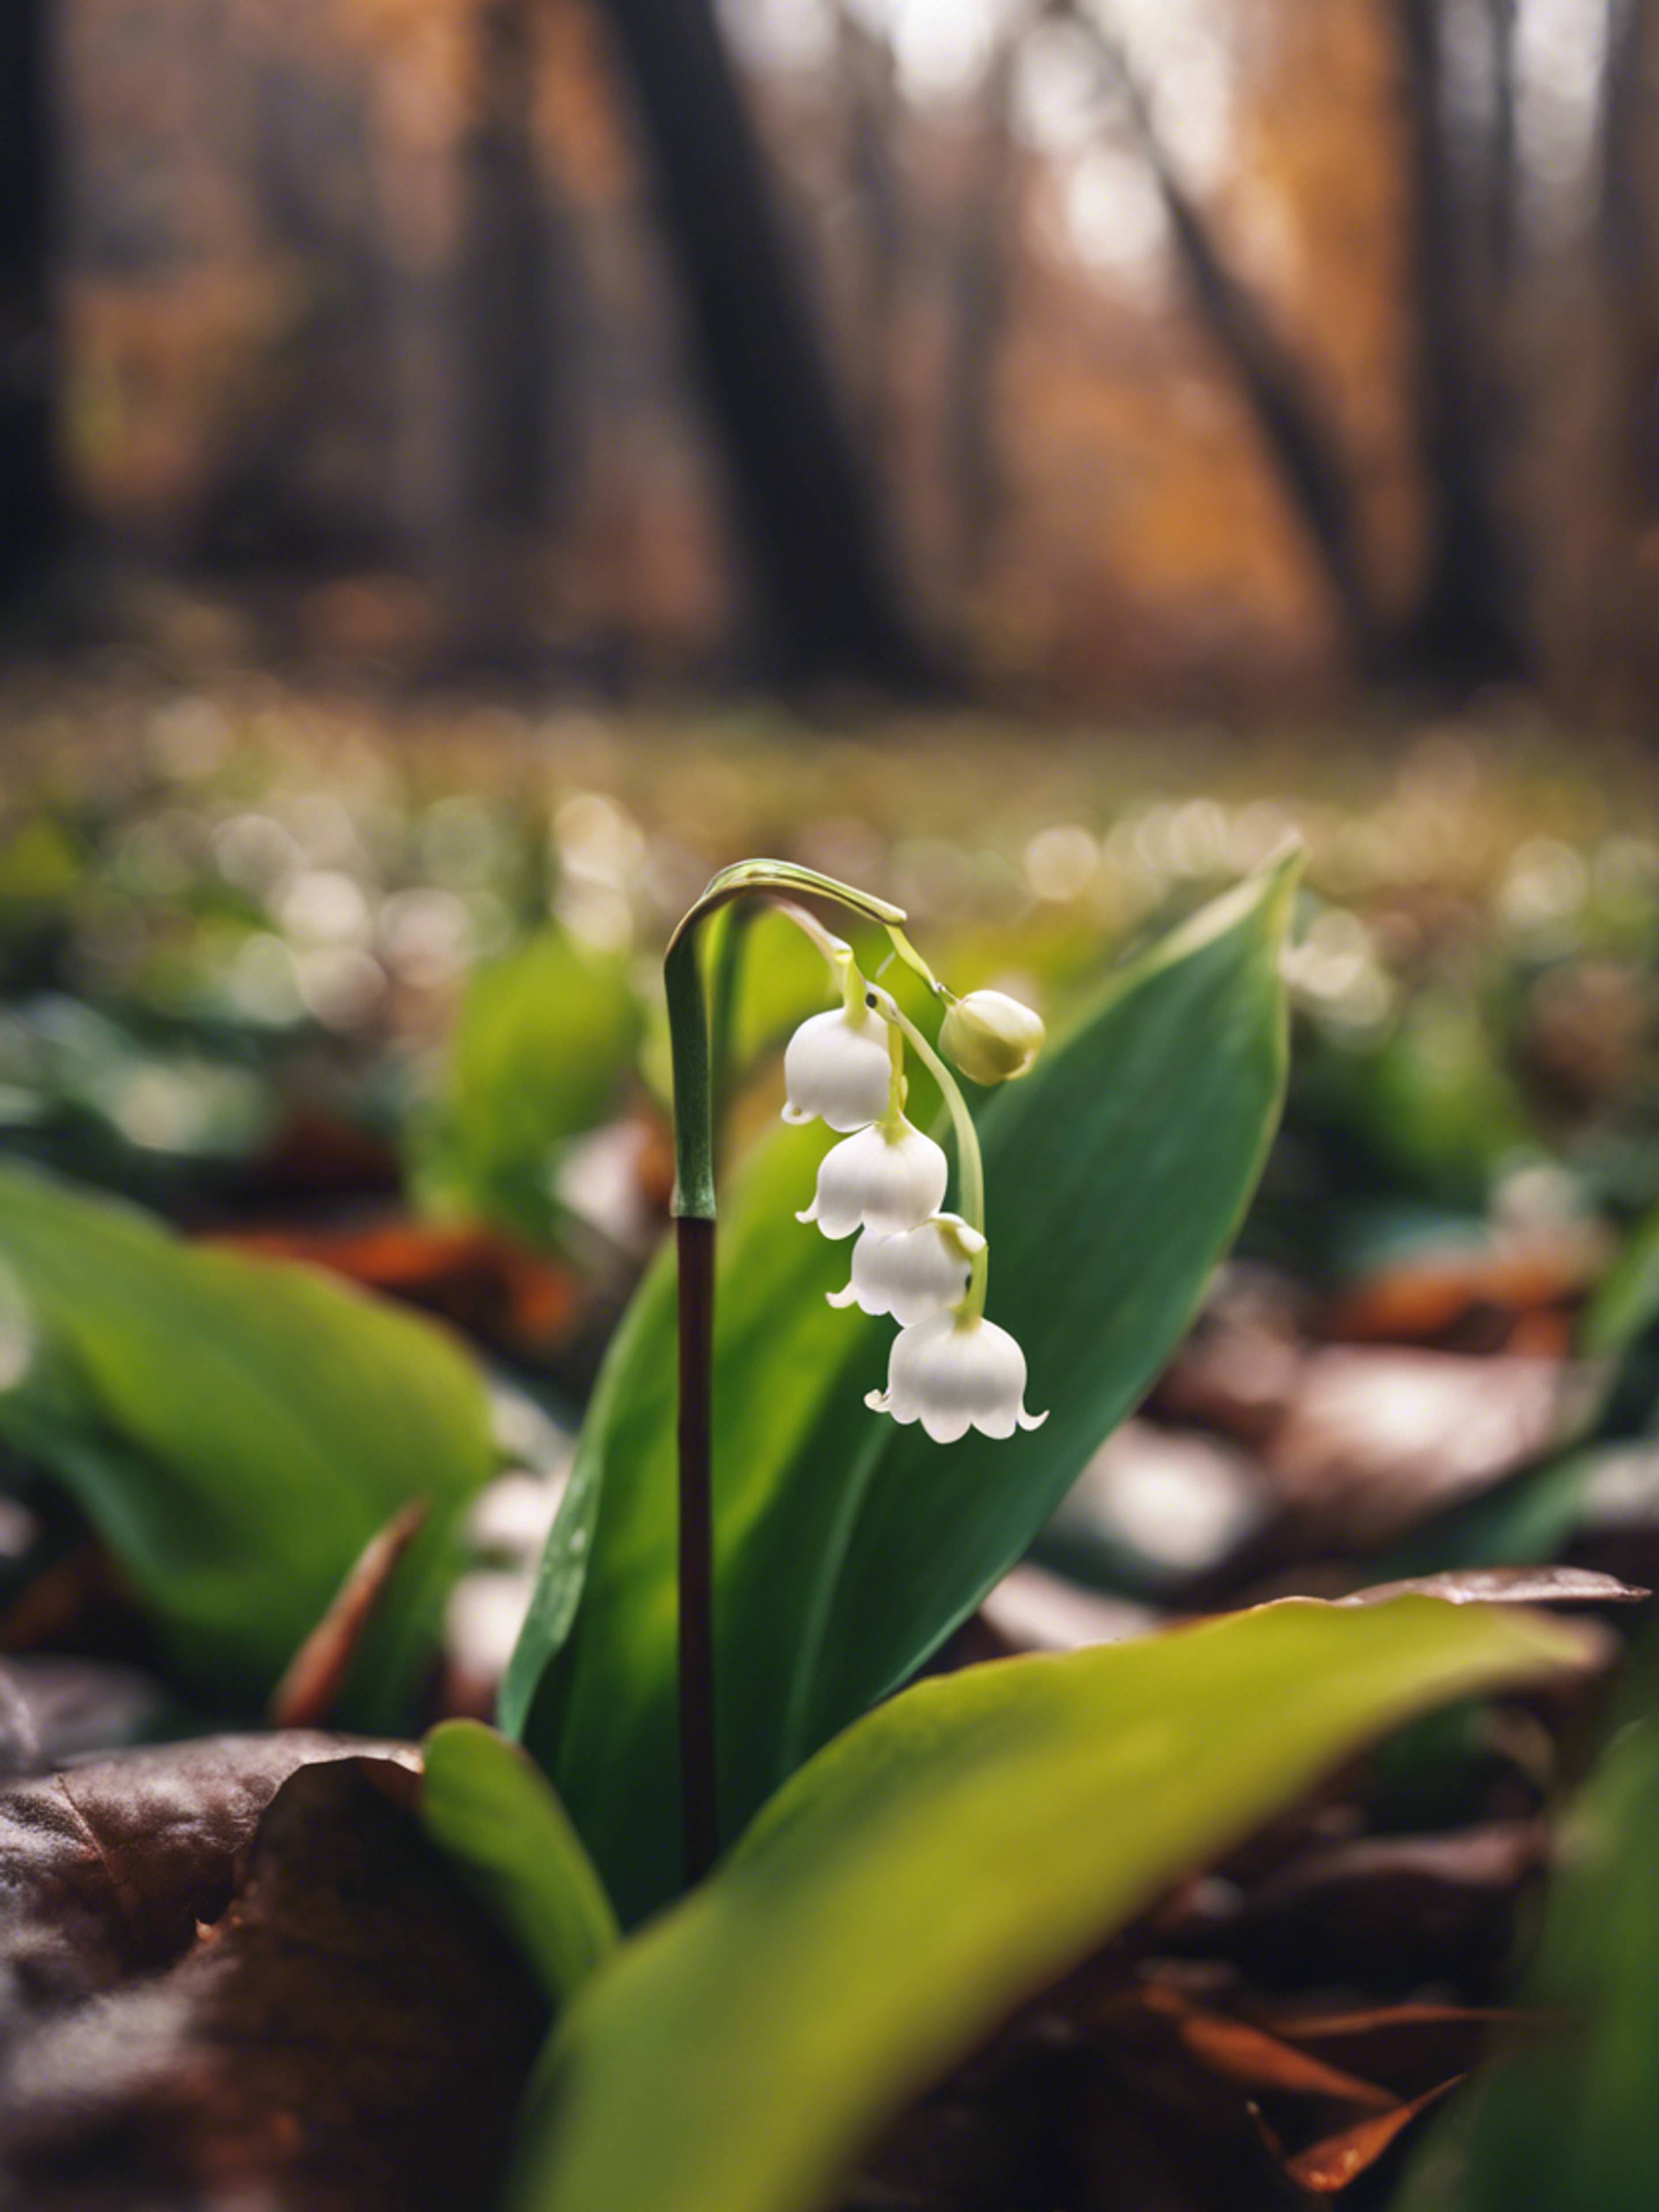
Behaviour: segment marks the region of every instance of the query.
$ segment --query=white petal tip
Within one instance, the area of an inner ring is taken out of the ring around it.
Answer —
[[[818,1220],[816,1199],[806,1209],[797,1212],[795,1218],[801,1224],[813,1224]]]
[[[787,1123],[796,1126],[806,1124],[815,1118],[811,1114],[790,1103],[787,1103],[781,1110],[781,1118]]]
[[[872,1389],[866,1394],[865,1401],[866,1407],[873,1412],[884,1413],[890,1411],[890,1404],[887,1393]]]
[[[1022,1407],[1017,1418],[1020,1429],[1030,1431],[1038,1429],[1044,1425],[1049,1417],[1048,1410],[1034,1415]]]
[[[832,1308],[845,1309],[857,1304],[857,1293],[850,1284],[840,1291],[826,1293],[826,1301]]]

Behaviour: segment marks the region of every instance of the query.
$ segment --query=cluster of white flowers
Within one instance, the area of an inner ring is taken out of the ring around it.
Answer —
[[[897,1322],[885,1391],[870,1393],[866,1403],[905,1425],[917,1421],[937,1443],[956,1442],[972,1426],[999,1438],[1047,1419],[1025,1410],[1026,1358],[1012,1334],[983,1317],[987,1242],[981,1227],[943,1209],[949,1166],[942,1147],[905,1118],[902,1023],[887,994],[865,988],[849,967],[844,1006],[810,1018],[792,1038],[786,1054],[787,1121],[822,1120],[843,1136],[820,1164],[813,1202],[798,1217],[834,1239],[857,1234],[848,1284],[830,1301]],[[1043,1028],[1035,1013],[1000,994],[984,991],[952,1003],[940,1036],[958,1064],[981,1081],[1000,1081],[1025,1072],[1041,1046]]]

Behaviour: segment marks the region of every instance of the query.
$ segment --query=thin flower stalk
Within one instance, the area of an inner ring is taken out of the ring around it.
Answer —
[[[715,977],[715,1051],[699,949],[702,923],[738,900],[763,898],[804,930],[826,957],[842,1004],[803,1023],[786,1052],[787,1120],[823,1120],[841,1136],[820,1164],[815,1196],[800,1218],[836,1238],[860,1232],[848,1290],[833,1299],[899,1320],[887,1389],[867,1401],[902,1422],[918,1420],[941,1443],[975,1428],[997,1437],[1039,1422],[1024,1410],[1025,1358],[1012,1338],[983,1318],[988,1266],[982,1157],[966,1100],[945,1060],[889,993],[864,981],[850,948],[798,901],[811,896],[886,933],[894,952],[949,1009],[961,1007],[906,935],[903,908],[797,864],[757,859],[720,872],[675,931],[664,961],[673,1078],[679,1319],[679,1734],[686,1877],[693,1882],[708,1870],[720,1850],[716,1718],[712,1457],[715,1215],[715,1071],[723,1087],[735,1000],[738,935],[729,924]],[[950,1170],[943,1151],[905,1118],[907,1045],[937,1079],[956,1131],[960,1213],[942,1212]],[[1030,1011],[1004,1000],[1018,1048],[978,1053],[987,1079],[1024,1072],[1041,1042],[1042,1024]]]

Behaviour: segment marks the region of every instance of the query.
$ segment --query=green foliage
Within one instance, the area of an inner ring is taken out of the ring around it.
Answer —
[[[145,1215],[27,1170],[0,1170],[0,1280],[7,1292],[0,1346],[0,1433],[50,1468],[73,1492],[131,1577],[184,1672],[215,1695],[254,1697],[267,1691],[369,1538],[410,1498],[430,1500],[429,1522],[399,1568],[361,1655],[351,1716],[365,1724],[392,1721],[429,1644],[459,1510],[493,1464],[488,1404],[477,1372],[447,1334],[305,1267],[185,1246]]]
[[[1145,1391],[1182,1333],[1251,1191],[1279,1109],[1285,1069],[1284,1012],[1278,968],[1292,877],[1283,868],[1218,900],[1127,969],[1027,1079],[992,1097],[981,1116],[990,1201],[991,1315],[1018,1334],[1030,1355],[1032,1407],[1053,1408],[1044,1429],[1002,1442],[972,1435],[948,1449],[869,1413],[863,1394],[883,1380],[891,1326],[826,1308],[823,1293],[846,1280],[848,1250],[799,1229],[791,1213],[810,1194],[821,1133],[781,1134],[753,1161],[725,1233],[715,1382],[718,1616],[724,1813],[730,1834],[812,1749],[912,1673],[1025,1548],[1093,1450]],[[608,1360],[503,1698],[503,1724],[527,1738],[550,1771],[627,1921],[662,1900],[675,1886],[673,1284],[666,1258],[650,1276]]]
[[[1579,1348],[1586,1357],[1607,1363],[1606,1393],[1600,1421],[1602,1433],[1615,1437],[1649,1436],[1659,1428],[1659,1209],[1651,1210],[1636,1223],[1615,1262],[1593,1296],[1579,1327]]]
[[[1616,1359],[1625,1356],[1659,1323],[1659,1208],[1649,1212],[1635,1225],[1618,1258],[1597,1287],[1580,1328],[1580,1349],[1587,1357]]]
[[[1552,1892],[1540,1946],[1525,1990],[1526,2002],[1553,2017],[1556,2029],[1493,2067],[1436,2133],[1409,2176],[1400,2212],[1648,2212],[1655,2201],[1654,2116],[1659,2106],[1659,1685],[1650,1653],[1644,1686],[1565,1824],[1560,1872]]]
[[[416,1143],[421,1179],[429,1192],[539,1242],[551,1238],[559,1212],[553,1182],[561,1146],[600,1122],[614,1104],[635,1059],[641,1011],[624,957],[596,951],[551,926],[510,953],[479,969],[471,982],[452,1040],[441,1101]]]
[[[1468,993],[1438,983],[1413,998],[1381,1043],[1335,1039],[1310,1030],[1304,1052],[1300,1035],[1292,1126],[1334,1149],[1349,1187],[1367,1182],[1461,1206],[1483,1206],[1502,1165],[1537,1144],[1522,1097],[1482,1006]]]
[[[529,1959],[555,2007],[562,2005],[613,1951],[618,1940],[615,1916],[595,1871],[554,1791],[524,1753],[480,1723],[459,1719],[441,1724],[424,1740],[421,1810],[424,1826]]]
[[[810,2212],[889,2118],[981,2040],[1010,2011],[1087,1954],[1166,1887],[1249,1832],[1359,1744],[1431,1703],[1574,1664],[1587,1649],[1581,1632],[1534,1614],[1408,1597],[1366,1610],[1291,1601],[1141,1643],[974,1668],[913,1687],[853,1728],[794,1776],[713,1880],[624,1948],[574,2007],[530,2111],[512,2203],[517,2212]]]

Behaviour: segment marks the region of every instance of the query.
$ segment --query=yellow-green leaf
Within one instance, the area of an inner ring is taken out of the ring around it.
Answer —
[[[420,1812],[426,1828],[529,1959],[554,2006],[562,2006],[613,1951],[618,1940],[615,1917],[597,1873],[551,1787],[523,1751],[478,1722],[459,1720],[441,1723],[425,1738]]]
[[[1369,1610],[1290,1601],[1137,1644],[979,1668],[914,1687],[848,1730],[795,1775],[710,1881],[625,1946],[573,2007],[531,2108],[510,2202],[514,2212],[806,2212],[830,2200],[850,2162],[901,2107],[971,2051],[1010,2011],[1081,1959],[1164,1888],[1246,1836],[1363,1742],[1431,1704],[1582,1663],[1600,1644],[1572,1626],[1510,1607],[1486,1609],[1409,1596]]]

